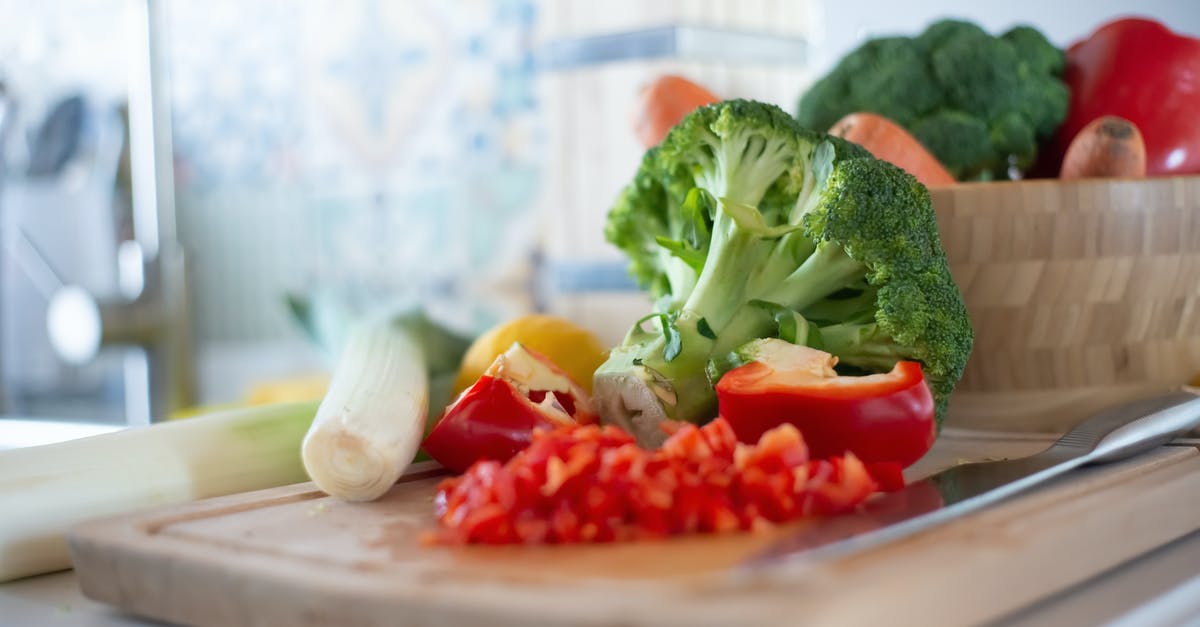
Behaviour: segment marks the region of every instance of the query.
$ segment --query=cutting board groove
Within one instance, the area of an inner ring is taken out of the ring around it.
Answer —
[[[382,501],[366,504],[341,504],[302,484],[90,522],[73,531],[69,542],[84,594],[142,616],[188,624],[235,626],[246,625],[679,625],[910,624],[929,625],[976,623],[1005,615],[1200,528],[1200,500],[1188,498],[1200,489],[1200,452],[1191,447],[1166,447],[1128,462],[1086,470],[1025,496],[871,552],[822,563],[794,562],[768,569],[747,569],[746,560],[809,523],[780,527],[767,533],[600,546],[431,548],[418,545],[417,536],[431,524],[432,492],[441,475],[427,472],[404,478]],[[1037,439],[943,438],[923,467],[927,472],[970,456],[997,458],[1028,454],[1046,445]]]

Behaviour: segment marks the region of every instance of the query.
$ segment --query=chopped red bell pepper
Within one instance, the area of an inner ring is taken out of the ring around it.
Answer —
[[[1160,23],[1145,19],[1127,18],[1113,21],[1102,26],[1089,37],[1073,44],[1067,49],[1064,79],[1070,89],[1070,102],[1067,117],[1058,131],[1054,149],[1058,163],[1072,139],[1089,123],[1103,115],[1115,115],[1133,122],[1143,134],[1146,150],[1146,171],[1148,175],[1200,173],[1200,39],[1175,34]]]
[[[801,431],[814,458],[827,458],[851,452],[871,468],[877,480],[887,488],[895,488],[901,470],[922,457],[931,447],[936,436],[934,401],[917,362],[898,362],[889,373],[860,376],[839,376],[834,369],[837,359],[828,353],[774,339],[756,341],[744,354],[752,361],[725,373],[716,386],[720,414],[727,418],[741,442],[755,442],[766,432],[781,424],[792,424]]]
[[[506,461],[530,443],[534,429],[598,422],[587,393],[562,370],[545,357],[519,344],[515,344],[496,358],[482,377],[448,406],[421,446],[432,458],[451,470],[462,472],[478,460]]]
[[[504,464],[485,460],[474,465],[463,475],[440,483],[434,502],[440,529],[425,539],[436,544],[608,542],[694,532],[719,533],[750,529],[812,515],[830,515],[854,509],[876,490],[862,463],[851,454],[823,460],[810,460],[802,435],[787,424],[768,431],[755,446],[739,443],[728,422],[719,417],[702,428],[690,424],[679,427],[659,450],[639,449],[631,435],[614,426],[578,426],[535,432],[531,445]]]

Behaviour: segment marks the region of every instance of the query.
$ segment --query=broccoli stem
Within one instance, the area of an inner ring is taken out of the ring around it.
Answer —
[[[705,370],[709,357],[714,353],[716,341],[700,331],[701,316],[685,310],[671,323],[680,340],[678,353],[667,359],[667,334],[635,329],[622,345],[613,349],[608,360],[596,371],[594,381],[594,397],[599,403],[613,406],[599,408],[644,443],[660,444],[666,436],[657,427],[666,418],[699,422],[716,414],[716,397]]]
[[[717,198],[727,197],[751,205],[757,205],[768,189],[789,166],[794,148],[785,136],[768,138],[752,133],[741,133],[723,138],[712,135],[709,139],[709,148],[712,152],[715,167],[704,169],[697,178],[697,186],[704,188]]]
[[[755,298],[777,302],[774,293],[782,283],[801,263],[815,252],[816,244],[801,232],[794,232],[786,235],[774,246],[765,260],[757,267],[744,269],[744,280],[749,287],[748,292]]]
[[[800,311],[845,288],[860,284],[867,269],[864,265],[848,256],[840,245],[829,242],[821,242],[816,247],[816,251],[805,259],[803,263],[784,279],[769,294],[759,297]]]
[[[838,356],[839,363],[860,368],[876,371],[886,371],[891,369],[898,361],[912,359],[911,349],[900,345],[874,322],[868,323],[844,323],[821,327],[820,334],[824,350]]]
[[[833,293],[830,297],[805,308],[800,312],[806,319],[818,323],[849,322],[865,322],[874,319],[878,289],[874,286],[867,286],[855,293],[840,297],[838,293]]]
[[[697,278],[696,272],[685,262],[663,249],[658,254],[663,258],[662,263],[669,287],[669,293],[677,298],[672,300],[672,305],[677,306],[683,303],[677,302],[678,295],[688,294],[695,286]]]
[[[616,395],[638,405],[637,412],[627,407],[616,413],[633,416],[625,426],[639,431],[649,412],[658,412],[657,417],[699,422],[713,415],[716,399],[708,367],[711,361],[718,369],[724,367],[727,355],[742,344],[769,333],[774,322],[772,315],[749,303],[760,299],[797,310],[814,304],[847,287],[861,285],[866,266],[850,258],[839,245],[825,242],[814,244],[801,233],[776,231],[757,221],[762,216],[744,207],[731,208],[722,200],[715,219],[707,262],[673,324],[681,345],[677,353],[670,353],[665,335],[629,337],[596,374],[599,397],[609,387],[627,386]],[[645,399],[658,398],[661,409],[643,407]],[[700,333],[701,319],[712,335]],[[644,431],[637,437],[656,437]]]
[[[720,334],[735,314],[738,307],[746,300],[747,276],[761,265],[764,258],[768,256],[772,242],[765,241],[760,234],[740,227],[727,211],[720,209],[715,222],[708,259],[697,280],[694,288],[683,305],[683,310],[693,312],[706,319],[711,328]]]
[[[727,326],[722,330],[713,346],[711,357],[722,358],[750,340],[769,334],[775,325],[771,315],[762,308],[748,303],[740,307]]]

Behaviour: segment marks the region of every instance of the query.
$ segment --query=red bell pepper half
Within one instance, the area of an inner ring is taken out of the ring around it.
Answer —
[[[450,404],[421,446],[432,458],[453,471],[462,472],[478,460],[506,461],[530,443],[534,428],[552,429],[575,424],[590,424],[598,421],[587,392],[549,359],[515,342],[507,351],[496,358],[481,378]]]
[[[839,376],[834,369],[837,359],[828,353],[774,339],[755,340],[739,352],[749,362],[724,374],[716,386],[720,415],[727,419],[741,442],[756,443],[763,433],[783,423],[794,425],[802,433],[814,459],[830,458],[850,451],[866,464],[885,489],[896,487],[900,469],[911,465],[930,449],[937,434],[933,399],[918,362],[900,361],[889,373],[858,376]]]

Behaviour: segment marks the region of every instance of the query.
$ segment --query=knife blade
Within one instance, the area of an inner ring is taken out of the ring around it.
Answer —
[[[854,512],[822,520],[772,544],[741,565],[750,569],[796,561],[816,561],[843,557],[893,542],[990,506],[1088,464],[1114,462],[1157,447],[1200,425],[1200,390],[1185,388],[1164,395],[1143,399],[1101,411],[1073,428],[1043,452],[1020,459],[962,464],[873,499]]]

